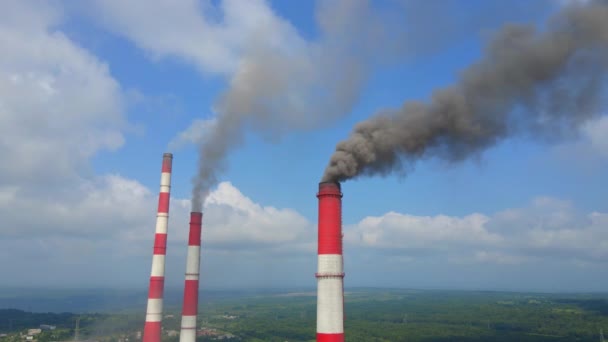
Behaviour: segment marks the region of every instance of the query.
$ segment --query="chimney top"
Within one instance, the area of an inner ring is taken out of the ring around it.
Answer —
[[[335,187],[339,190],[341,190],[341,184],[337,181],[325,181],[319,183],[319,189],[325,188],[328,187]]]

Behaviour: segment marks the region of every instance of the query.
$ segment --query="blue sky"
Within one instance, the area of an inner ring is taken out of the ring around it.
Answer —
[[[366,76],[348,110],[329,113],[330,119],[317,118],[314,127],[303,129],[294,123],[290,113],[275,113],[283,135],[269,140],[256,130],[245,130],[245,142],[229,152],[225,169],[205,205],[201,286],[206,287],[315,286],[317,184],[337,142],[347,137],[353,126],[381,109],[398,107],[408,99],[428,100],[433,90],[454,83],[460,71],[478,59],[487,38],[507,22],[539,25],[564,2],[535,1],[408,2],[401,8],[398,1],[359,2],[354,11],[347,1],[270,1],[178,1],[173,5],[156,0],[127,2],[115,1],[67,2],[9,1],[0,15],[0,133],[0,144],[8,161],[0,169],[0,212],[6,224],[0,231],[0,258],[16,261],[0,265],[4,285],[146,287],[149,271],[161,156],[171,146],[174,158],[167,272],[167,284],[179,287],[183,280],[191,180],[196,170],[198,142],[209,132],[196,130],[192,123],[214,119],[217,100],[235,79],[254,30],[263,21],[276,50],[299,54],[327,38],[317,22],[319,8],[336,11],[330,22],[355,20],[356,29],[365,32],[378,18],[396,32],[405,32],[398,40],[377,41],[373,52],[355,51]],[[346,286],[375,286],[570,291],[603,289],[608,252],[608,198],[605,171],[608,164],[608,119],[602,116],[581,128],[579,136],[550,144],[520,137],[510,138],[471,160],[452,165],[433,159],[420,161],[405,176],[365,177],[343,183]],[[315,89],[316,83],[300,85],[295,78],[295,89]],[[180,140],[184,132],[196,133]]]

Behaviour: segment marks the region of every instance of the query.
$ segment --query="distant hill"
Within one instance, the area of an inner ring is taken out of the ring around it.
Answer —
[[[55,325],[59,328],[69,328],[73,327],[75,320],[75,315],[71,313],[35,313],[14,309],[0,309],[0,333],[4,333],[31,328],[36,328],[43,324]]]
[[[145,308],[147,297],[146,291],[122,290],[94,289],[0,289],[0,309],[18,309],[33,312],[73,312],[77,313],[86,312],[114,312],[128,310],[137,310]],[[177,303],[177,297],[169,295],[168,299],[172,300]]]
[[[147,300],[147,288],[135,290],[123,289],[62,289],[26,288],[0,288],[0,309],[16,309],[33,312],[51,312],[96,313],[145,312]],[[201,303],[228,298],[237,298],[255,295],[264,295],[302,291],[316,291],[312,289],[202,289],[200,297]],[[183,297],[183,290],[179,288],[166,288],[165,293],[165,306],[166,310],[175,309],[181,309]]]

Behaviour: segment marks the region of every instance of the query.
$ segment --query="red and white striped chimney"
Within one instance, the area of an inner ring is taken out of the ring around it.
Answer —
[[[180,342],[195,342],[196,338],[196,323],[198,311],[198,300],[199,282],[200,260],[201,232],[202,224],[202,212],[191,212],[190,217],[190,225],[188,247],[186,271],[185,278],[184,297],[182,315],[180,338]]]
[[[165,276],[165,262],[168,222],[172,161],[173,157],[171,153],[165,153],[163,157],[157,215],[152,264],[149,288],[146,316],[143,335],[143,342],[161,342],[161,325],[163,305],[164,280]]]
[[[316,274],[318,290],[317,295],[317,342],[344,342],[344,306],[343,283],[344,274],[343,269],[342,242],[341,201],[342,196],[340,184],[336,182],[321,182],[319,186],[319,191],[317,195],[319,202],[318,233],[318,270]]]

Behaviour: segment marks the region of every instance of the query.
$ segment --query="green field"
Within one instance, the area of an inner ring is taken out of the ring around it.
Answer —
[[[346,292],[345,319],[345,335],[347,341],[564,341],[599,341],[601,328],[608,331],[608,295],[596,294],[553,294],[419,290],[351,289]],[[315,337],[316,305],[315,292],[310,290],[297,292],[229,293],[222,295],[214,294],[202,299],[200,306],[199,327],[208,329],[211,336],[200,336],[198,341],[213,341],[218,339],[212,335],[233,335],[232,341],[313,341]],[[134,307],[121,313],[81,314],[80,336],[106,341],[117,341],[122,337],[136,340],[136,331],[142,328],[144,307]],[[57,324],[62,338],[73,336],[75,314],[56,314],[30,313],[12,310],[0,310],[0,332],[10,333],[4,340],[10,340],[13,333],[42,324]],[[179,307],[166,309],[166,317],[163,323],[166,341],[177,341],[179,336],[167,336],[171,330],[179,331]],[[48,332],[38,338],[40,342],[58,340]]]

